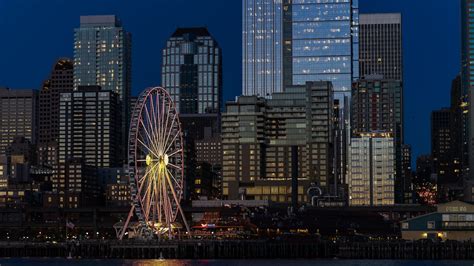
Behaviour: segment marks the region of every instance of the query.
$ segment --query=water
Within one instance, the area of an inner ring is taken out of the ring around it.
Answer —
[[[114,260],[109,260],[69,259],[33,258],[13,258],[11,259],[0,259],[0,266],[21,265],[37,266],[56,265],[81,266],[160,266],[214,266],[247,266],[251,265],[266,266],[284,266],[297,265],[337,266],[341,265],[362,266],[373,266],[377,265],[390,266],[422,266],[426,265],[443,266],[474,266],[474,261],[424,261],[380,260]]]

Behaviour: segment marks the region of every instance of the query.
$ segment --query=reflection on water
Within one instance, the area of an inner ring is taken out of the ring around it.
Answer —
[[[252,265],[267,266],[275,266],[281,265],[283,266],[298,265],[336,266],[348,265],[355,266],[373,266],[377,265],[392,266],[426,266],[430,265],[441,266],[455,266],[474,265],[474,261],[402,261],[380,260],[291,260],[101,260],[79,259],[66,259],[58,258],[54,259],[46,258],[32,259],[26,258],[18,259],[0,259],[0,266],[13,266],[24,265],[37,266],[56,265],[79,266],[157,266],[183,266],[187,265],[194,266],[208,265],[225,266],[237,266],[241,265],[246,266]]]

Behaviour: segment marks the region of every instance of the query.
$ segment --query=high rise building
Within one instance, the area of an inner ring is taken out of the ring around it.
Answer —
[[[409,204],[414,203],[414,196],[413,177],[413,173],[411,164],[412,164],[411,160],[412,152],[411,146],[407,144],[403,144],[401,148],[402,154],[401,152],[402,177],[402,181],[403,183],[401,185],[403,189],[404,198],[403,196],[403,202]]]
[[[375,14],[360,14],[360,33],[359,52],[360,74],[361,78],[375,74],[382,75],[386,79],[403,81],[402,38],[402,22],[400,13],[377,13]]]
[[[131,34],[124,29],[120,20],[114,15],[103,15],[99,16],[80,16],[80,27],[75,29],[74,38],[74,88],[76,89],[80,86],[98,85],[104,90],[109,90],[118,94],[121,102],[122,127],[121,130],[122,145],[127,146],[128,131],[129,117],[130,119],[129,100],[131,93]]]
[[[0,88],[0,155],[5,154],[6,149],[13,141],[15,137],[24,137],[34,144],[37,142],[38,116],[38,95],[37,90]]]
[[[162,54],[163,58],[162,63],[162,86],[167,89],[175,103],[179,113],[184,114],[191,114],[214,113],[220,112],[222,99],[222,52],[217,42],[210,34],[206,28],[178,28],[172,35],[167,42]]]
[[[400,81],[380,79],[380,76],[369,76],[369,79],[361,79],[353,83],[352,92],[351,113],[351,123],[352,135],[356,136],[362,133],[374,131],[385,131],[393,133],[401,142],[403,139],[403,94],[402,84]]]
[[[438,193],[438,200],[441,202],[452,200],[455,195],[454,191],[460,191],[459,186],[461,185],[460,162],[458,157],[455,153],[457,147],[455,147],[455,132],[460,130],[458,128],[454,128],[454,115],[449,108],[444,108],[440,110],[433,111],[431,117],[431,153],[433,161],[433,170],[437,177]]]
[[[243,60],[242,95],[257,95],[265,98],[274,92],[279,92],[283,91],[283,12],[283,1],[265,0],[243,0],[242,13],[242,50]]]
[[[120,102],[118,94],[109,90],[101,90],[99,86],[80,86],[73,93],[60,93],[59,136],[59,163],[58,180],[53,181],[53,187],[58,193],[60,207],[76,207],[91,204],[97,204],[99,185],[97,174],[97,168],[119,167],[121,163],[120,132]]]
[[[345,96],[350,96],[351,84],[352,80],[358,78],[359,70],[358,56],[359,50],[358,46],[359,40],[358,32],[359,18],[358,1],[351,0],[343,1],[312,1],[298,0],[294,1],[252,0],[243,0],[242,44],[243,48],[243,95],[256,95],[262,97],[269,97],[274,92],[281,92],[286,87],[292,85],[303,85],[308,81],[332,81],[335,93],[335,97],[343,101]]]
[[[472,43],[474,39],[474,20],[471,19],[474,15],[474,0],[461,0],[461,17],[462,35],[461,76],[462,90],[463,98],[470,101],[474,95],[474,46]],[[465,200],[472,201],[474,198],[474,172],[470,170],[474,168],[474,104],[470,103],[469,102],[467,112],[467,118],[465,122],[468,134],[466,133],[468,149],[468,156],[467,160],[469,163],[463,168],[463,174],[465,177],[465,193],[466,197]]]
[[[403,173],[402,158],[403,134],[403,95],[402,82],[398,80],[391,80],[383,79],[381,75],[369,75],[364,79],[360,79],[353,83],[352,91],[351,114],[352,137],[356,137],[367,132],[383,132],[390,133],[394,140],[396,176],[395,174],[396,203],[403,203],[406,187]]]
[[[69,92],[73,92],[73,60],[66,58],[62,58],[56,61],[47,80],[44,81],[39,93],[39,130],[37,150],[38,152],[38,165],[43,170],[47,170],[51,171],[51,180],[58,180],[58,147],[59,133],[60,93]]]
[[[463,170],[468,163],[468,150],[467,135],[468,133],[465,121],[467,121],[468,107],[467,100],[462,92],[462,87],[461,76],[457,75],[455,79],[453,79],[451,89],[451,104],[450,108],[452,117],[451,124],[452,151],[452,155],[454,171],[460,179],[463,175]]]
[[[120,116],[119,118],[120,103],[117,95],[114,91],[103,90],[98,86],[80,86],[77,90],[72,93],[61,93],[60,98],[60,112],[59,116],[60,120],[59,143],[59,163],[66,163],[69,158],[83,159],[86,164],[98,167],[112,167],[120,165]]]
[[[39,93],[39,130],[38,143],[42,143],[57,142],[59,137],[59,112],[60,110],[59,105],[60,93],[73,91],[73,63],[71,59],[66,58],[62,58],[56,61],[47,80],[44,81]]]
[[[395,202],[395,156],[394,141],[389,133],[366,133],[357,138],[352,138],[349,157],[349,166],[350,170],[349,177],[349,205],[356,206],[362,205],[366,206],[393,205]]]
[[[332,147],[333,95],[331,82],[308,82],[303,86],[292,86],[287,88],[285,92],[271,94],[271,100],[255,96],[241,96],[234,102],[227,102],[226,111],[223,115],[222,130],[223,165],[223,196],[229,199],[245,198],[250,199],[269,199],[282,202],[290,202],[293,160],[297,160],[298,199],[301,203],[309,200],[305,190],[314,186],[320,188],[324,195],[328,195],[333,187],[331,182],[332,170]],[[292,156],[294,149],[297,156]]]

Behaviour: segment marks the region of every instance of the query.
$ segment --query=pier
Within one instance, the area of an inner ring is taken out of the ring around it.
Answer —
[[[103,259],[107,258],[122,259],[157,259],[162,257],[166,259],[267,259],[271,258],[290,259],[302,258],[307,259],[330,259],[334,258],[345,259],[388,259],[413,260],[422,259],[437,260],[441,259],[452,260],[467,260],[474,259],[474,243],[450,241],[437,243],[424,241],[413,242],[391,241],[378,241],[343,243],[328,241],[304,240],[300,241],[292,240],[207,240],[203,241],[191,240],[175,241],[88,241],[59,243],[0,242],[0,257],[63,257]]]

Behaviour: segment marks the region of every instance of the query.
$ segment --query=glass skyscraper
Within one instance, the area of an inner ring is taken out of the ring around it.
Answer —
[[[469,108],[464,112],[468,114],[464,116],[467,132],[465,133],[464,142],[468,142],[468,150],[467,159],[463,159],[463,173],[469,182],[465,189],[466,200],[473,200],[473,196],[474,178],[472,169],[474,169],[474,154],[473,156],[474,148],[474,136],[473,132],[474,124],[474,119],[473,115],[474,110],[474,106],[471,101],[468,105],[467,100],[472,101],[474,86],[474,0],[462,0],[461,16],[462,22],[462,78],[462,97]]]
[[[98,85],[104,90],[114,91],[119,95],[122,107],[122,138],[125,146],[128,134],[129,114],[129,100],[131,92],[131,34],[126,31],[122,26],[121,21],[114,15],[104,15],[100,16],[80,16],[80,27],[75,29],[74,58],[74,88],[76,89],[80,86]]]
[[[352,81],[357,78],[359,73],[358,56],[359,47],[358,26],[358,0],[294,0],[291,7],[292,35],[292,66],[292,84],[303,84],[307,81],[332,81],[336,99],[342,100],[346,96],[350,96]]]
[[[243,0],[243,95],[257,95],[267,97],[273,92],[281,92],[286,87],[293,85],[301,85],[308,81],[331,81],[334,87],[335,97],[342,100],[346,96],[350,96],[351,84],[359,76],[359,40],[358,31],[359,21],[358,0]]]
[[[243,95],[255,95],[267,97],[274,92],[281,92],[283,89],[283,0],[243,0],[242,28],[243,82]]]
[[[169,92],[175,103],[178,110],[181,114],[192,114],[219,113],[221,108],[222,96],[222,54],[221,49],[206,28],[178,28],[173,34],[167,42],[165,47],[162,52],[162,84]]]

